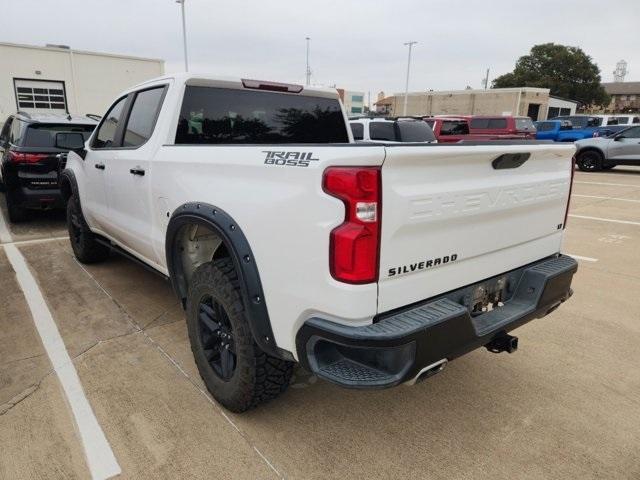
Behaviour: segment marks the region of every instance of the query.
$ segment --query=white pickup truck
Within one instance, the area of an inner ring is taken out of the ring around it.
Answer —
[[[416,382],[442,370],[448,361],[484,345],[492,352],[515,351],[518,340],[506,333],[531,320],[546,315],[571,296],[570,284],[578,266],[572,258],[560,254],[572,179],[574,145],[527,142],[485,142],[480,145],[355,144],[336,91],[279,83],[177,74],[135,86],[117,99],[85,145],[80,135],[59,133],[56,144],[71,150],[60,176],[73,252],[82,263],[105,260],[114,249],[167,276],[185,309],[193,353],[204,382],[215,398],[227,408],[240,413],[285,391],[295,362],[328,381],[351,388],[380,388]]]

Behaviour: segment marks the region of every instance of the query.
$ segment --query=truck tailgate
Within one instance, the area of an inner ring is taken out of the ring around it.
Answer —
[[[382,219],[378,311],[383,312],[414,303],[519,267],[560,251],[564,218],[570,189],[572,162],[575,147],[571,144],[540,145],[524,143],[520,145],[460,146],[388,146],[382,170]]]

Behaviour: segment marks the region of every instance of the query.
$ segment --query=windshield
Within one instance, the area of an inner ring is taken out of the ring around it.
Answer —
[[[55,148],[56,134],[62,132],[78,132],[82,134],[86,143],[96,125],[51,124],[40,124],[36,123],[28,126],[22,145],[29,147],[40,147]]]
[[[531,118],[527,117],[518,117],[520,118],[515,118],[515,124],[516,130],[535,131],[535,127]]]
[[[427,123],[423,121],[400,121],[397,122],[399,134],[399,141],[404,142],[430,142],[436,140],[433,132]]]

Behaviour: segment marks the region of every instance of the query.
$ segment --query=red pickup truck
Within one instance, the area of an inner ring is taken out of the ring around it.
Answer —
[[[471,127],[474,118],[460,116],[462,117],[439,117],[425,118],[424,120],[431,128],[439,143],[456,143],[462,140],[468,140],[479,141],[521,139],[528,138],[523,134],[516,134],[503,132],[497,133],[487,133],[474,131]],[[535,127],[534,134],[533,138],[535,138]]]
[[[515,135],[519,138],[535,139],[536,135],[536,129],[531,118],[527,117],[505,116],[471,116],[469,124],[470,134],[500,135]]]

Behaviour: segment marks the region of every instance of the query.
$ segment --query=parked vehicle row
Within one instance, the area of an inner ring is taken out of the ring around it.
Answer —
[[[516,351],[517,339],[508,332],[531,320],[545,316],[569,298],[577,261],[560,254],[571,186],[574,145],[512,141],[484,146],[402,142],[429,125],[421,121],[367,121],[369,142],[356,145],[336,90],[268,82],[177,74],[139,84],[117,98],[87,142],[81,133],[58,132],[55,145],[71,150],[60,178],[72,249],[79,262],[104,261],[113,250],[140,261],[169,279],[186,312],[189,337],[199,373],[212,395],[228,409],[241,412],[276,397],[287,388],[295,361],[325,380],[350,388],[375,389],[420,381],[443,370],[449,361],[482,346],[495,353]],[[388,133],[385,139],[370,138],[379,124]]]

